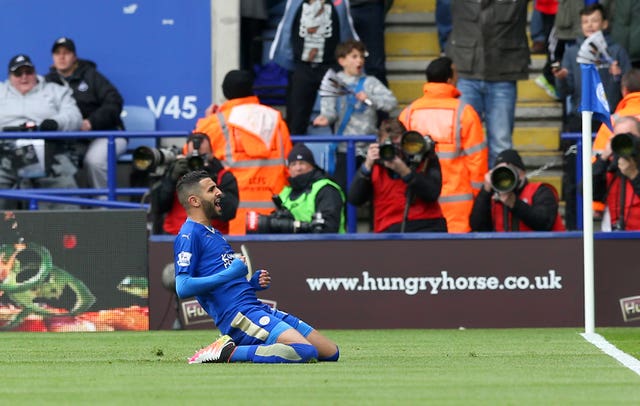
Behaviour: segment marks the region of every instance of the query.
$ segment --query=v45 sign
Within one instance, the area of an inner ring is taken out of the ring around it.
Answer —
[[[183,96],[181,101],[181,96],[177,95],[170,96],[160,95],[156,101],[153,96],[146,96],[146,101],[148,106],[152,111],[157,119],[159,119],[163,116],[169,116],[176,120],[182,119],[189,120],[196,118],[198,113],[197,102],[197,96],[193,95]]]

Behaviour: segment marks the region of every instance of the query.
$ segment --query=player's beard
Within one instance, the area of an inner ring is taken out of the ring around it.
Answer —
[[[204,213],[208,219],[213,219],[219,217],[221,213],[220,214],[220,209],[213,203],[209,201],[203,201],[202,204]]]

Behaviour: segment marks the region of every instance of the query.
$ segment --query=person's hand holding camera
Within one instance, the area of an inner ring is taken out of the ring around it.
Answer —
[[[363,164],[367,171],[371,172],[372,168],[376,161],[380,160],[380,145],[377,143],[373,143],[368,146],[367,153],[365,160]]]
[[[189,168],[187,159],[182,158],[177,160],[176,160],[172,168],[170,173],[171,179],[172,181],[176,182],[184,175],[189,172]]]
[[[391,160],[383,160],[382,163],[385,167],[390,169],[397,174],[402,177],[404,177],[410,174],[411,170],[404,160],[397,155]]]

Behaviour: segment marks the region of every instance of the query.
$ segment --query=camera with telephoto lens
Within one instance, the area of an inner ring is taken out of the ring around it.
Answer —
[[[272,199],[277,208],[275,211],[268,215],[264,215],[254,211],[247,212],[246,227],[247,234],[264,233],[320,233],[324,231],[325,221],[320,212],[314,213],[311,222],[304,222],[296,220],[291,212],[282,206],[282,201],[278,195],[274,195]]]
[[[506,165],[507,166],[501,166],[494,168],[491,172],[490,178],[491,186],[495,192],[500,193],[508,193],[514,191],[517,187],[520,181],[519,175],[517,171],[510,166]]]
[[[640,154],[640,138],[630,133],[622,133],[614,136],[611,140],[611,147],[612,151],[617,157],[630,158],[637,158]]]
[[[37,126],[35,122],[28,121],[16,126],[11,126],[3,127],[2,130],[4,132],[30,132],[39,131],[39,127]]]
[[[161,167],[166,167],[177,159],[181,152],[179,148],[175,146],[168,148],[154,148],[146,146],[140,146],[133,151],[132,158],[132,163],[134,168],[139,171],[146,172],[152,172]]]
[[[435,141],[428,135],[423,136],[422,134],[416,131],[407,131],[402,134],[399,148],[388,137],[384,142],[380,144],[379,156],[382,161],[391,161],[397,156],[404,160],[410,166],[419,164],[430,151],[434,149],[435,145]]]

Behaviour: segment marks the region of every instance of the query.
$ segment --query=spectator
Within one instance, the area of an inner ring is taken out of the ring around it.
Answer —
[[[249,210],[267,214],[273,209],[272,196],[281,192],[283,187],[287,184],[288,171],[285,160],[291,149],[291,143],[289,131],[279,111],[268,106],[262,105],[253,93],[253,75],[250,71],[232,70],[226,74],[222,84],[222,91],[227,101],[217,108],[216,112],[198,120],[194,132],[207,134],[215,157],[234,174],[238,183],[240,204],[235,218],[230,221],[229,235],[241,235],[246,233],[246,215]]]
[[[9,77],[7,81],[0,84],[0,127],[5,131],[36,129],[43,131],[76,131],[80,129],[82,118],[70,89],[51,83],[46,83],[43,77],[37,75],[31,59],[27,55],[21,54],[11,58],[8,67]],[[57,139],[44,141],[44,157],[39,155],[38,160],[43,157],[45,162],[39,161],[43,172],[25,175],[24,168],[34,163],[33,159],[27,162],[17,159],[16,140],[2,140],[2,153],[0,169],[0,189],[23,188],[78,188],[74,176],[77,170],[76,154],[70,148],[72,141]],[[72,205],[49,203],[42,203],[39,208],[58,209],[72,209],[77,207]],[[18,207],[13,201],[0,200],[0,205],[4,210]]]
[[[582,36],[577,39],[574,45],[567,46],[564,53],[561,66],[553,72],[556,79],[556,88],[565,106],[565,115],[562,126],[563,132],[582,132],[582,119],[580,110],[581,98],[581,69],[576,59],[581,45],[588,36],[608,28],[608,22],[601,4],[593,4],[583,8],[580,12]],[[613,58],[613,62],[609,63],[605,61],[597,67],[611,111],[615,110],[621,98],[620,77],[628,71],[631,67],[628,56],[622,47],[612,42],[607,36],[607,48],[609,55]],[[563,161],[563,196],[566,204],[565,217],[566,227],[571,230],[575,229],[577,225],[576,212],[576,187],[575,154],[568,154]],[[592,122],[592,129],[596,129],[600,123],[594,118]],[[564,144],[563,148],[568,149],[570,145]]]
[[[531,53],[546,54],[547,58],[541,74],[535,79],[535,83],[543,89],[554,100],[558,99],[557,93],[555,87],[555,79],[551,68],[552,60],[552,54],[549,49],[550,37],[558,7],[558,0],[535,0],[533,14],[531,18],[531,27],[533,43]],[[539,32],[534,37],[534,22]]]
[[[219,231],[208,226],[212,218],[220,215],[220,207],[217,203],[222,193],[205,171],[189,173],[181,178],[177,186],[178,196],[186,211],[188,217],[175,240],[174,247],[176,290],[180,298],[195,297],[214,321],[216,326],[224,335],[210,345],[199,350],[190,358],[189,363],[224,362],[281,363],[303,363],[316,361],[337,361],[339,357],[338,347],[311,326],[294,316],[271,307],[258,300],[256,292],[268,288],[272,280],[267,270],[258,270],[247,280],[248,270],[244,256],[239,258]]]
[[[552,185],[536,182],[529,182],[526,176],[524,163],[517,151],[510,149],[501,152],[496,159],[496,164],[492,170],[486,173],[483,188],[475,199],[470,218],[470,224],[473,231],[564,231],[565,229],[558,211],[559,202],[557,192]]]
[[[449,57],[440,57],[429,64],[426,69],[426,82],[423,87],[424,96],[414,101],[401,112],[399,118],[408,130],[414,130],[432,137],[436,143],[436,151],[438,155],[442,172],[443,182],[439,202],[447,222],[448,232],[463,233],[470,231],[469,220],[474,198],[481,189],[485,173],[488,169],[488,151],[481,121],[474,109],[460,100],[460,93],[455,86],[457,77],[456,68]]]
[[[593,164],[593,194],[594,200],[605,201],[606,207],[602,222],[602,231],[640,230],[640,178],[639,174],[640,162],[640,122],[636,117],[630,116],[618,117],[614,127],[615,137],[607,143],[605,148],[597,157]],[[632,149],[628,154],[620,150],[612,151],[612,143],[618,136],[627,137],[631,140]]]
[[[74,98],[82,115],[81,131],[91,131],[124,130],[120,116],[123,106],[123,98],[110,81],[97,71],[95,62],[77,58],[75,42],[68,37],[60,37],[54,43],[52,49],[53,66],[45,77],[46,81],[68,86],[72,89]],[[107,188],[108,159],[108,140],[104,138],[88,138],[81,141],[86,151],[83,162],[87,175],[89,185],[94,188]],[[116,154],[120,155],[126,151],[127,142],[125,138],[115,138]]]
[[[365,62],[365,73],[375,77],[386,86],[388,85],[386,70],[385,37],[385,15],[392,5],[393,0],[350,0],[350,13],[352,17],[355,30],[368,51]]]
[[[626,50],[630,58],[632,65],[636,68],[640,68],[640,26],[637,21],[640,21],[640,3],[636,0],[610,0],[606,2],[601,1],[601,3],[610,3],[611,29],[611,33],[612,39]]]
[[[369,145],[366,159],[359,168],[348,192],[348,203],[359,206],[370,200],[372,200],[374,232],[447,232],[447,225],[438,202],[442,185],[442,177],[439,161],[431,140],[415,132],[407,133],[401,122],[396,119],[386,119],[381,125],[378,142]],[[411,155],[402,150],[401,143],[407,135],[416,136],[426,144],[418,153],[415,149]]]
[[[516,81],[529,79],[528,68],[530,61],[528,41],[526,33],[527,23],[527,0],[516,0],[508,2],[488,0],[482,2],[452,1],[453,28],[450,36],[446,53],[456,65],[460,78],[457,86],[463,102],[472,105],[486,125],[490,166],[494,163],[496,157],[501,151],[512,147],[512,135],[514,124],[517,93]]]
[[[240,14],[241,18],[240,29],[240,67],[244,70],[253,70],[256,65],[261,65],[262,59],[263,44],[262,31],[266,28],[268,19],[267,0],[240,0]]]
[[[373,76],[365,75],[364,69],[366,50],[365,46],[361,41],[349,40],[339,44],[336,48],[336,58],[343,69],[334,76],[341,83],[345,85],[350,89],[350,93],[339,97],[332,95],[321,97],[321,114],[312,122],[316,126],[326,126],[334,123],[334,132],[338,135],[355,135],[376,134],[377,110],[391,112],[397,105],[397,100],[393,94],[383,83]],[[336,165],[334,177],[344,191],[347,185],[346,174],[347,159],[346,154],[346,144],[340,144],[337,149],[336,160]],[[356,143],[357,167],[361,164],[367,153],[367,143]]]
[[[201,169],[207,171],[219,189],[223,192],[220,202],[220,215],[211,220],[211,225],[223,234],[229,234],[229,221],[235,217],[239,202],[238,191],[238,186],[235,176],[228,170],[224,168],[222,164],[212,153],[208,137],[204,134],[194,133],[189,137],[185,146],[185,155],[181,156],[168,167],[163,177],[150,188],[152,212],[154,219],[154,233],[161,234],[177,234],[181,226],[186,219],[186,213],[179,201],[175,191],[178,180],[187,173],[193,170]]]
[[[445,56],[446,44],[452,28],[451,3],[451,0],[436,0],[435,13],[435,17],[437,29],[439,46],[440,46],[440,55]]]
[[[277,63],[292,72],[288,84],[286,111],[286,116],[289,129],[292,134],[299,135],[306,134],[313,108],[322,79],[329,68],[335,65],[335,49],[337,44],[348,39],[358,38],[352,25],[348,2],[337,2],[337,6],[330,0],[292,0],[287,2],[287,6],[278,27],[270,52],[270,57]]]
[[[258,228],[257,232],[291,232],[302,233],[306,232],[323,233],[345,233],[345,222],[344,211],[345,197],[341,188],[327,177],[324,171],[316,165],[312,152],[302,143],[296,143],[288,156],[289,180],[290,186],[285,186],[279,196],[283,206],[270,215],[270,219],[278,218],[278,227],[263,231]]]

